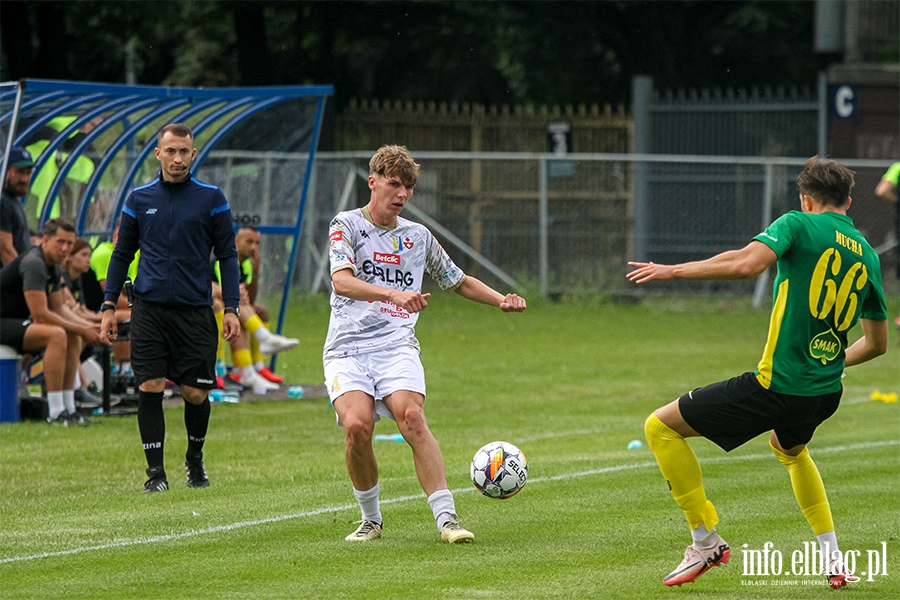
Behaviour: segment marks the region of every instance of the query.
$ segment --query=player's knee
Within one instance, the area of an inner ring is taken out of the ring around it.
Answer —
[[[84,345],[85,339],[82,334],[66,331],[67,343],[67,348],[71,350],[80,352]]]
[[[651,413],[645,421],[644,430],[646,439],[651,450],[660,443],[681,437],[673,430],[663,423],[655,413]]]
[[[420,431],[428,430],[423,408],[417,405],[405,408],[402,415],[402,420],[403,424],[407,430]]]
[[[644,431],[648,444],[652,444],[656,437],[656,433],[657,429],[655,423],[658,419],[655,414],[651,413],[646,419],[644,425]]]
[[[353,445],[370,443],[372,439],[374,428],[374,424],[362,419],[352,417],[348,417],[343,423],[348,444]]]
[[[201,404],[207,400],[208,396],[208,390],[195,388],[182,387],[182,393],[183,399],[187,402],[197,405]]]
[[[51,346],[65,350],[68,346],[69,335],[67,331],[61,327],[56,326],[54,325],[49,327],[45,337],[47,341],[47,347]]]
[[[269,321],[269,314],[267,309],[262,305],[258,304],[254,304],[253,307],[256,313],[264,323]]]

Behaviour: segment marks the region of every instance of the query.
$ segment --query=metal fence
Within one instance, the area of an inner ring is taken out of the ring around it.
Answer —
[[[625,279],[626,263],[638,256],[660,263],[700,259],[728,249],[742,247],[770,221],[800,205],[794,182],[806,159],[788,158],[615,154],[574,154],[561,158],[553,154],[420,152],[414,155],[423,168],[414,195],[403,216],[429,226],[462,269],[503,290],[517,289],[549,295],[572,293],[629,293],[636,288]],[[370,152],[317,153],[300,239],[301,248],[294,279],[294,287],[316,293],[330,288],[326,240],[329,222],[338,211],[364,206],[370,197],[366,182]],[[896,206],[877,199],[872,192],[890,161],[843,160],[857,173],[850,216],[872,245],[881,251],[884,279],[889,289],[897,289]],[[302,161],[293,166],[289,154],[257,153],[258,169],[247,168],[251,155],[242,153],[241,185],[231,185],[229,199],[235,206],[252,207],[251,214],[273,214],[279,197],[295,195],[291,177],[277,175],[274,166],[286,173],[302,169]],[[757,295],[761,302],[768,294],[765,277],[758,282],[677,282],[655,285],[653,290]],[[274,275],[284,266],[283,241],[266,236],[263,243],[267,270]]]
[[[632,83],[634,130],[634,153],[741,156],[800,156],[827,153],[827,75],[821,71],[815,91],[808,86],[739,88],[687,89],[658,91],[654,89],[652,79],[647,76],[634,76]]]

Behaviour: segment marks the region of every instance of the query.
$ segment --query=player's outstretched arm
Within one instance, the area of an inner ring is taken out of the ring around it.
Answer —
[[[886,201],[897,202],[898,200],[897,186],[892,182],[886,179],[881,179],[875,189],[875,195]]]
[[[887,320],[878,321],[861,318],[859,322],[864,335],[845,350],[845,367],[857,365],[877,357],[887,352],[888,340]]]
[[[727,251],[704,260],[673,265],[664,265],[652,263],[632,262],[627,264],[636,269],[626,275],[630,281],[640,284],[655,280],[692,279],[709,279],[713,280],[736,279],[750,279],[759,275],[777,260],[777,256],[773,250],[761,242],[753,241],[745,247],[739,250]]]
[[[464,280],[454,291],[465,298],[473,301],[498,307],[505,312],[523,312],[526,308],[526,303],[525,299],[515,294],[511,294],[503,295],[474,277],[467,276]]]
[[[340,296],[362,301],[377,301],[390,302],[411,313],[419,312],[427,308],[427,301],[431,294],[423,294],[419,292],[408,292],[380,286],[358,279],[350,268],[344,268],[332,273],[332,281],[335,293]]]

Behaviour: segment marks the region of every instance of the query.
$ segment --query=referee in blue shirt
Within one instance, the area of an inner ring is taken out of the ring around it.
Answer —
[[[162,168],[156,180],[132,191],[124,206],[117,244],[111,258],[104,295],[101,331],[103,341],[110,344],[117,338],[115,307],[136,250],[142,250],[135,284],[131,326],[132,366],[139,388],[138,424],[148,465],[145,493],[168,490],[163,457],[165,426],[162,402],[166,378],[180,385],[185,405],[184,418],[188,441],[185,463],[189,487],[209,487],[209,480],[204,469],[202,448],[207,434],[210,412],[208,393],[215,385],[215,361],[218,333],[212,305],[209,259],[211,250],[220,263],[225,314],[223,333],[226,340],[234,341],[240,333],[238,267],[231,211],[224,194],[216,187],[194,178],[189,170],[196,153],[190,128],[182,124],[168,124],[159,133],[155,154]]]

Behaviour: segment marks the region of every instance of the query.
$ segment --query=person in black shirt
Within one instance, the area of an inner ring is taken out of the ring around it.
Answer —
[[[27,219],[21,199],[27,194],[30,188],[34,164],[31,155],[23,148],[18,147],[10,149],[9,162],[0,200],[0,265],[9,264],[19,255],[27,251],[31,244]]]
[[[148,466],[144,492],[157,492],[169,489],[163,461],[165,426],[162,401],[166,378],[180,385],[185,405],[184,418],[188,441],[185,463],[190,488],[210,486],[203,462],[203,449],[210,417],[209,391],[216,386],[215,361],[218,334],[212,304],[209,256],[212,251],[221,264],[223,298],[226,304],[222,335],[232,342],[240,333],[238,269],[231,212],[225,196],[218,188],[194,178],[189,168],[196,154],[192,130],[183,124],[170,124],[160,130],[156,152],[162,170],[156,180],[132,191],[124,206],[118,239],[110,261],[103,301],[101,332],[104,342],[113,343],[117,335],[115,310],[129,266],[138,248],[142,253],[135,282],[131,326],[131,363],[139,389],[138,423]]]
[[[73,384],[83,345],[99,343],[99,327],[76,316],[64,305],[61,292],[61,274],[59,266],[68,256],[75,238],[74,227],[68,221],[52,219],[45,224],[41,246],[32,247],[0,270],[0,292],[3,300],[0,306],[0,344],[10,346],[21,352],[44,352],[44,378],[47,391],[48,409],[48,421],[65,425],[85,422],[75,409]]]
[[[90,321],[100,323],[100,315],[86,305],[87,288],[92,285],[96,287],[99,293],[99,285],[94,277],[92,280],[86,280],[85,275],[92,272],[90,262],[92,250],[89,244],[82,238],[76,238],[71,252],[62,266],[62,276],[65,289],[64,294],[68,306],[78,315]]]

